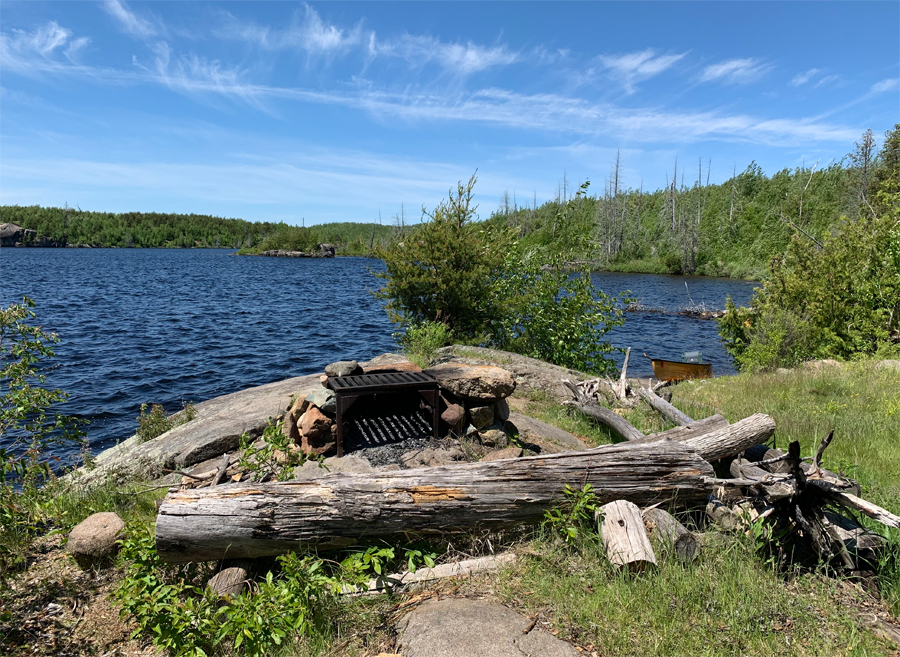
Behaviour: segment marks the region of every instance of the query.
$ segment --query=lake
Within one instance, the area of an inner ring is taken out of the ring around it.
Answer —
[[[397,350],[385,312],[369,292],[381,284],[370,272],[382,268],[381,261],[366,258],[298,259],[232,256],[230,250],[5,248],[0,251],[0,302],[5,306],[27,295],[35,301],[39,324],[61,336],[52,365],[47,372],[47,385],[69,392],[68,413],[91,421],[87,431],[92,451],[97,452],[133,435],[141,403],[162,403],[170,412],[181,408],[183,401],[198,402],[248,387],[322,370],[327,363],[343,359],[365,360],[384,352]],[[646,307],[667,311],[628,313],[626,324],[607,334],[612,344],[633,349],[628,373],[645,376],[652,374],[649,361],[639,356],[643,351],[657,357],[678,358],[683,351],[700,349],[719,375],[733,372],[731,361],[720,344],[714,321],[689,319],[673,313],[689,303],[685,280],[694,303],[721,309],[729,293],[737,303],[748,303],[754,284],[727,279],[601,273],[592,275],[596,285],[612,295],[627,289]]]

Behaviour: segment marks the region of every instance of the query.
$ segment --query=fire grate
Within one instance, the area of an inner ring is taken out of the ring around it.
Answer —
[[[419,410],[409,413],[399,413],[386,416],[365,416],[348,419],[344,417],[344,446],[346,451],[353,451],[357,449],[379,447],[404,441],[431,437],[433,433],[429,415],[423,410]]]
[[[360,436],[363,441],[362,446],[374,446],[396,442],[411,437],[421,437],[423,428],[431,433],[435,439],[439,438],[439,397],[437,380],[421,372],[394,372],[329,378],[326,385],[335,392],[336,399],[337,455],[343,457],[345,436],[344,427],[348,412],[359,398],[369,398],[375,405],[375,412],[359,413],[353,419],[355,444]],[[413,412],[383,412],[390,408],[390,399],[410,400],[411,393],[413,402],[423,398],[431,407],[431,424],[429,428],[426,414],[417,409]]]

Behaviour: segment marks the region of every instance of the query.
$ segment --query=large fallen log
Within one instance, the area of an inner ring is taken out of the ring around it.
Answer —
[[[700,420],[698,420],[686,426],[680,426],[643,437],[634,441],[636,443],[653,442],[661,440],[669,440],[677,442],[682,442],[729,426],[728,421],[722,416],[717,414]]]
[[[703,453],[679,443],[667,442],[609,445],[585,451],[413,470],[327,476],[313,482],[289,482],[252,485],[242,484],[181,491],[171,490],[161,505],[156,527],[157,550],[164,561],[179,562],[271,556],[310,547],[324,549],[345,547],[367,538],[409,538],[416,535],[443,535],[480,528],[496,529],[541,521],[545,511],[560,500],[565,484],[577,489],[588,483],[594,487],[599,503],[623,499],[642,505],[658,503],[692,504],[705,500],[712,490],[713,469],[703,458]]]
[[[689,446],[697,451],[708,461],[712,461],[723,458],[736,455],[758,444],[766,442],[773,434],[775,430],[775,424],[770,416],[763,414],[754,414],[735,423],[712,432],[685,440],[681,444]]]
[[[563,384],[571,391],[575,398],[570,404],[576,406],[580,411],[612,429],[626,440],[630,441],[642,439],[646,436],[621,416],[609,409],[599,405],[574,384],[564,379]]]

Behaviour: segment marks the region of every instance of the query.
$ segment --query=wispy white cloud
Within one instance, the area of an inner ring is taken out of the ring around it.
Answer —
[[[497,66],[505,66],[519,61],[519,55],[511,51],[504,45],[487,47],[468,42],[464,44],[443,42],[431,36],[418,36],[406,34],[392,41],[377,42],[373,40],[372,47],[376,56],[382,56],[402,58],[415,68],[432,62],[451,72],[466,75]]]
[[[744,84],[756,81],[771,69],[771,66],[754,58],[728,60],[706,67],[703,71],[700,78],[700,82],[719,81],[729,84]]]
[[[124,31],[128,33],[143,39],[147,39],[156,36],[160,33],[160,29],[152,22],[138,15],[130,9],[123,0],[105,0],[102,6],[107,12],[111,16],[117,21]]]
[[[8,34],[0,34],[0,64],[5,69],[27,74],[57,71],[77,64],[77,55],[91,40],[86,37],[73,38],[72,31],[59,25],[55,21],[51,21],[31,32],[15,30]]]
[[[792,79],[790,84],[795,87],[799,87],[807,83],[815,76],[821,71],[817,68],[812,68],[805,72],[797,75]]]
[[[875,84],[871,87],[871,93],[878,94],[898,89],[900,89],[900,78],[887,78]]]
[[[605,55],[597,57],[597,61],[615,77],[622,80],[628,93],[634,92],[634,85],[638,82],[655,76],[670,68],[684,57],[687,53],[657,56],[653,49],[647,49],[643,51],[616,55]]]

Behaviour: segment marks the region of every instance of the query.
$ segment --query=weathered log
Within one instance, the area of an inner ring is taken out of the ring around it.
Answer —
[[[311,546],[321,549],[346,547],[364,538],[406,538],[412,535],[442,535],[479,528],[500,528],[541,521],[545,511],[560,500],[565,484],[578,488],[591,483],[600,503],[623,499],[644,505],[696,503],[706,498],[712,490],[713,469],[698,452],[678,443],[663,442],[640,445],[622,444],[551,455],[390,472],[330,475],[312,482],[283,482],[253,485],[242,484],[181,491],[171,489],[160,509],[156,527],[157,550],[164,561],[179,562],[271,556]]]
[[[518,559],[514,553],[504,553],[497,555],[492,555],[439,565],[432,568],[424,567],[419,568],[414,572],[407,571],[402,573],[391,574],[371,579],[363,590],[346,585],[341,590],[341,594],[362,595],[388,590],[395,591],[419,583],[440,579],[456,577],[467,577],[473,574],[488,572],[492,572],[513,564]]]
[[[763,493],[771,501],[789,497],[794,494],[795,490],[794,486],[788,482],[776,480],[774,474],[755,465],[743,458],[736,458],[730,463],[729,470],[732,477],[756,480],[760,483],[752,487],[758,493]]]
[[[222,560],[221,569],[208,581],[207,586],[214,592],[220,596],[225,597],[239,596],[244,589],[248,585],[252,568],[252,561],[248,559],[241,559],[237,560]]]
[[[645,388],[641,388],[636,392],[640,397],[665,418],[680,426],[687,426],[695,421],[674,406],[657,395],[652,390]]]
[[[789,455],[778,449],[770,449],[763,445],[759,445],[746,451],[745,455],[749,461],[755,465],[773,473],[789,473],[791,469],[787,460]],[[858,482],[818,466],[818,473],[814,475],[814,464],[805,461],[800,464],[800,469],[814,480],[819,480],[843,487],[848,486],[846,492],[859,496],[862,489]]]
[[[900,528],[900,517],[868,501],[846,492],[836,492],[830,494],[838,503],[847,508],[858,511],[883,524],[889,527]]]
[[[717,414],[694,422],[685,426],[680,426],[664,431],[649,435],[631,442],[639,443],[652,442],[663,440],[668,440],[680,442],[706,434],[729,426],[728,421],[722,416]]]
[[[646,528],[653,543],[659,548],[673,550],[677,558],[684,563],[692,562],[696,556],[699,546],[697,539],[691,532],[672,515],[660,508],[655,507],[644,510],[642,514]]]
[[[611,563],[619,568],[626,568],[633,573],[656,567],[657,561],[639,509],[635,504],[624,500],[618,500],[602,506],[597,512],[597,517],[600,527],[601,538]]]
[[[627,380],[627,370],[630,357],[631,347],[627,347],[623,365],[619,379],[614,385],[613,388],[616,395],[621,402],[627,402],[629,388]]]
[[[584,414],[611,428],[626,440],[630,441],[645,438],[644,434],[637,429],[621,416],[611,410],[601,406],[586,396],[576,385],[564,379],[563,384],[574,394],[575,401],[570,403],[574,405]]]
[[[686,440],[681,443],[698,451],[708,462],[723,458],[736,455],[757,444],[765,442],[771,437],[775,430],[775,423],[767,414],[756,414],[718,430]]]

